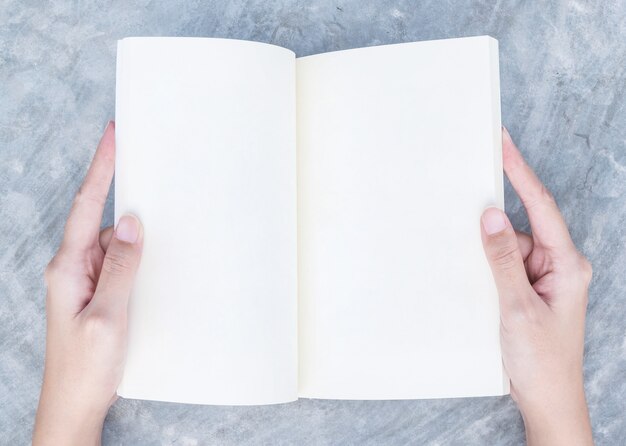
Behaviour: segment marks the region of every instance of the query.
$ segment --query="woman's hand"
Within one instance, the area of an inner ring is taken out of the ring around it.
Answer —
[[[593,444],[583,387],[582,362],[587,290],[591,277],[591,265],[576,249],[554,200],[524,161],[505,130],[503,136],[504,170],[527,210],[533,235],[516,234],[505,214],[494,208],[486,210],[482,218],[483,241],[500,296],[503,362],[511,381],[511,394],[522,412],[529,444]],[[47,268],[47,340],[44,379],[34,432],[34,444],[98,444],[107,411],[116,398],[116,389],[121,379],[126,351],[127,303],[141,255],[143,230],[136,217],[123,216],[115,229],[99,230],[105,201],[113,175],[115,154],[114,127],[112,123],[107,126],[83,185],[77,195],[67,223],[61,247]]]
[[[524,160],[505,129],[503,133],[503,158],[504,170],[526,209],[532,229],[532,236],[515,232],[505,214],[496,208],[487,208],[482,217],[482,235],[484,247],[498,288],[501,314],[501,341],[504,366],[511,380],[511,395],[520,408],[525,423],[528,445],[588,445],[593,443],[583,386],[583,361],[584,327],[589,285],[592,274],[590,263],[576,249],[555,201]]]
[[[114,232],[111,227],[99,232],[105,202],[114,172],[115,146],[114,123],[109,123],[100,142],[84,182],[77,195],[67,222],[61,247],[46,269],[47,292],[47,332],[44,380],[35,425],[33,443],[37,445],[99,444],[104,419],[109,408],[116,398],[116,390],[122,376],[126,350],[127,304],[134,278],[141,256],[143,233],[140,222],[134,216],[125,216],[120,219]]]

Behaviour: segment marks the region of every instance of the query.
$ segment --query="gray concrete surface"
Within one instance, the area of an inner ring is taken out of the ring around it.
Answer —
[[[626,442],[626,113],[624,100],[626,57],[626,3],[620,0],[576,1],[370,1],[348,0],[309,2],[246,0],[224,1],[59,1],[3,0],[0,5],[0,444],[27,444],[30,440],[43,363],[45,322],[42,271],[59,244],[66,214],[107,119],[114,118],[115,40],[125,36],[148,35],[229,37],[270,42],[290,48],[300,55],[371,45],[489,33],[500,40],[503,120],[530,162],[555,195],[570,226],[575,243],[592,261],[595,271],[589,302],[585,359],[586,387],[597,445],[617,445]],[[501,398],[390,402],[300,401],[292,404],[266,407],[221,408],[121,400],[115,404],[106,421],[103,440],[106,445],[297,444],[341,445],[352,444],[477,444],[509,445],[523,443],[523,424],[512,400]],[[525,212],[507,184],[507,209],[516,225],[527,229]],[[109,199],[104,224],[110,224],[113,214]]]

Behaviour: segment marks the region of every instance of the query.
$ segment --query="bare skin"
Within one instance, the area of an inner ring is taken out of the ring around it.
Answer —
[[[582,371],[584,324],[591,269],[589,262],[576,250],[556,203],[525,162],[505,129],[503,133],[504,170],[528,211],[533,235],[515,233],[505,213],[495,208],[486,209],[482,217],[482,239],[500,296],[501,318],[501,338],[504,366],[511,380],[511,394],[523,416],[529,445],[593,445],[584,391]],[[105,416],[115,400],[125,361],[127,336],[127,306],[134,277],[140,261],[143,242],[143,228],[135,216],[123,216],[115,229],[100,230],[104,205],[113,175],[115,154],[114,124],[110,123],[105,131],[83,184],[75,200],[67,222],[61,247],[46,269],[47,295],[47,336],[44,378],[33,437],[33,445],[99,445]]]
[[[568,230],[554,199],[525,162],[505,129],[503,135],[503,161],[506,174],[525,207],[531,224],[532,236],[515,232],[505,214],[496,208],[487,209],[482,216],[482,235],[484,247],[499,291],[501,318],[501,341],[504,366],[511,380],[511,395],[518,405],[525,423],[528,445],[593,445],[590,423],[583,387],[583,354],[585,317],[592,270],[590,263],[578,252],[571,239]]]
[[[63,241],[59,250],[46,269],[47,295],[47,334],[44,378],[34,432],[33,445],[80,445],[99,444],[104,420],[109,408],[116,398],[116,390],[121,380],[126,352],[127,306],[129,295],[141,254],[143,232],[139,221],[131,216],[121,217],[115,232],[109,227],[100,233],[100,225],[105,202],[113,175],[115,155],[114,126],[111,122],[105,131],[83,184],[76,197],[66,225]]]

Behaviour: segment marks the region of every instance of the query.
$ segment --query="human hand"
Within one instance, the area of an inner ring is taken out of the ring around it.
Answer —
[[[45,276],[48,287],[46,302],[47,312],[47,334],[44,378],[34,431],[33,445],[99,444],[104,419],[109,408],[116,398],[116,391],[122,376],[126,351],[127,305],[136,270],[139,264],[143,240],[143,228],[134,216],[121,217],[114,232],[110,227],[99,232],[105,202],[114,172],[115,144],[114,125],[111,121],[105,130],[83,184],[75,198],[66,226],[61,246],[47,268]]]
[[[505,128],[503,134],[503,158],[504,170],[526,209],[533,236],[515,232],[505,214],[497,208],[488,208],[482,215],[482,239],[499,294],[501,317],[501,342],[504,367],[511,380],[511,395],[523,415],[528,445],[586,445],[593,444],[590,424],[583,386],[583,355],[585,314],[592,271],[590,263],[578,252],[571,239],[566,225],[554,199],[525,162]]]

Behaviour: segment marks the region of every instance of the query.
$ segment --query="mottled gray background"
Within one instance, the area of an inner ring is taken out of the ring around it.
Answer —
[[[106,121],[114,116],[115,40],[127,36],[210,36],[257,40],[285,46],[302,55],[363,46],[450,37],[490,34],[500,40],[503,119],[532,165],[554,193],[563,210],[577,245],[591,260],[595,269],[589,304],[585,360],[586,386],[595,438],[602,445],[624,444],[626,437],[626,155],[625,132],[626,2],[621,0],[532,2],[528,1],[365,1],[351,0],[308,2],[246,0],[226,1],[45,1],[1,0],[0,13],[0,443],[15,445],[29,443],[41,378],[44,350],[44,292],[42,270],[58,246],[66,214]],[[119,400],[110,412],[104,429],[104,444],[156,444],[521,444],[524,438],[522,420],[509,397],[475,399],[391,402],[304,401],[271,407],[223,408]],[[507,210],[518,227],[527,228],[526,215],[507,184]],[[113,210],[109,201],[105,219],[110,225]]]

